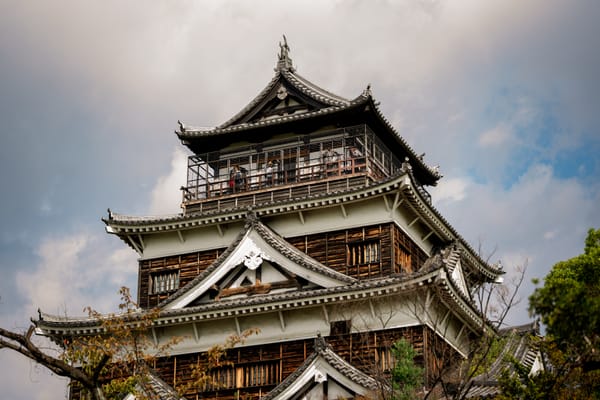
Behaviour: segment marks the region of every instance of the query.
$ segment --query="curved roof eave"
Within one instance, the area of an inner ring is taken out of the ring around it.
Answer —
[[[400,189],[404,195],[419,215],[423,216],[441,238],[447,241],[455,241],[463,251],[468,263],[487,279],[494,282],[505,271],[495,268],[482,259],[468,243],[441,214],[435,207],[425,200],[417,188],[417,184],[409,171],[400,173],[377,185],[333,193],[327,193],[320,196],[311,196],[300,200],[296,199],[285,202],[268,203],[255,206],[254,211],[258,216],[269,215],[280,212],[291,212],[316,207],[330,206],[348,201],[356,201]],[[101,219],[107,226],[107,231],[120,237],[127,243],[131,245],[124,237],[134,234],[148,234],[189,229],[201,226],[239,221],[245,219],[248,212],[247,209],[234,209],[224,212],[184,215],[180,214],[163,217],[138,217],[122,215],[109,211],[109,217]]]
[[[407,185],[403,186],[404,193],[415,208],[419,210],[419,214],[428,216],[433,220],[439,221],[438,223],[445,228],[452,234],[450,236],[456,241],[460,248],[464,250],[463,253],[466,257],[469,264],[473,266],[484,276],[490,280],[494,281],[505,272],[490,265],[484,260],[477,253],[469,244],[452,226],[434,206],[424,199],[420,192],[416,189],[416,185],[413,178],[410,176],[411,185]]]
[[[177,136],[183,141],[203,138],[207,138],[225,134],[232,134],[260,128],[276,126],[282,124],[293,122],[301,121],[316,117],[333,114],[339,111],[343,111],[349,109],[358,104],[360,100],[365,101],[359,98],[347,105],[338,105],[326,107],[315,110],[297,114],[285,115],[265,120],[261,120],[253,122],[246,122],[221,128],[219,127],[203,130],[190,130],[176,131]]]
[[[398,132],[384,115],[379,107],[379,103],[369,94],[368,102],[376,117],[379,121],[409,154],[410,163],[416,164],[415,166],[424,172],[431,179],[427,182],[423,182],[430,185],[435,186],[438,180],[442,178],[442,176],[437,169],[437,167],[431,167],[424,162],[416,153],[413,149]]]
[[[353,109],[364,107],[363,111],[369,112],[372,109],[372,114],[375,119],[397,142],[408,153],[410,161],[419,171],[423,171],[419,174],[424,177],[423,183],[434,186],[442,176],[437,169],[426,164],[424,162],[385,117],[379,108],[378,104],[372,96],[370,89],[367,89],[354,99],[350,101],[333,103],[327,107],[316,110],[298,114],[286,115],[265,120],[247,123],[247,122],[234,125],[224,125],[214,128],[209,129],[191,130],[187,129],[175,132],[182,141],[213,137],[220,135],[238,133],[251,130],[308,120],[312,118],[328,115],[333,115]],[[250,109],[245,111],[249,113]],[[309,95],[314,96],[311,92]]]
[[[168,326],[191,322],[225,318],[252,313],[263,313],[302,307],[368,299],[374,297],[406,294],[433,285],[440,287],[445,295],[441,300],[462,320],[474,330],[487,323],[477,313],[472,302],[464,298],[454,286],[444,266],[432,270],[416,272],[410,275],[396,275],[389,277],[356,282],[348,285],[326,288],[275,294],[258,295],[250,298],[225,300],[178,309],[161,310],[160,315],[154,323],[155,326]],[[86,317],[82,318],[72,318],[41,313],[41,319],[34,321],[39,332],[50,336],[57,335],[97,334],[103,332],[103,328],[98,319]],[[130,314],[124,317],[135,319]]]
[[[189,127],[185,128],[182,124],[182,129],[175,133],[183,140],[210,136],[243,130],[259,126],[272,125],[285,121],[283,117],[271,119],[267,121],[259,121],[251,123],[244,122],[240,122],[257,107],[266,100],[268,96],[283,79],[301,93],[318,102],[326,106],[315,111],[297,115],[302,119],[314,115],[322,114],[323,110],[334,111],[338,108],[344,108],[352,105],[355,100],[351,101],[340,96],[334,94],[322,88],[290,70],[276,70],[276,74],[262,91],[241,110],[228,120],[216,127],[206,129]]]

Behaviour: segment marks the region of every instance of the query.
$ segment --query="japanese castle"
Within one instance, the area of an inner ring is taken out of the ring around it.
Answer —
[[[151,217],[131,216],[110,211],[104,220],[107,232],[117,237],[139,255],[137,299],[140,308],[161,310],[149,334],[157,346],[178,335],[184,339],[172,347],[169,355],[152,364],[152,381],[162,399],[259,399],[280,400],[358,398],[379,398],[389,387],[390,369],[395,361],[389,348],[400,338],[408,339],[417,352],[416,363],[425,369],[423,393],[433,390],[440,372],[448,361],[467,358],[472,341],[477,339],[488,324],[472,297],[478,287],[501,281],[502,270],[485,262],[433,206],[428,190],[442,178],[437,168],[426,164],[382,114],[369,86],[352,100],[333,94],[298,74],[285,41],[280,46],[273,78],[242,110],[216,128],[198,128],[179,121],[176,136],[189,150],[186,187],[182,187],[181,214]],[[177,395],[175,389],[191,379],[191,369],[209,348],[247,329],[260,330],[227,353],[229,362],[209,371],[213,383]],[[87,318],[66,318],[42,313],[36,323],[39,332],[56,339],[98,333],[103,329],[98,322]],[[81,395],[72,390],[69,398],[76,399]]]

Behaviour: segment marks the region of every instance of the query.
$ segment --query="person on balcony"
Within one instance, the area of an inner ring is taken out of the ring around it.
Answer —
[[[273,170],[274,170],[272,161],[269,161],[266,165],[264,174],[265,178],[265,186],[271,186],[273,183]]]
[[[238,165],[234,165],[230,172],[230,178],[229,185],[232,192],[236,193],[243,189],[244,181],[244,175],[242,171]]]
[[[351,146],[349,151],[354,173],[363,171],[365,166],[365,159],[361,151],[355,146]]]
[[[333,176],[338,175],[339,159],[339,154],[334,150],[330,148],[326,148],[322,155],[323,161],[324,166],[325,164],[326,174],[328,176]]]

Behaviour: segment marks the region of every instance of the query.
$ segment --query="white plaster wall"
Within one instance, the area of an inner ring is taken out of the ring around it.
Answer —
[[[249,337],[244,345],[257,345],[316,337],[319,332],[323,337],[330,334],[330,322],[351,319],[353,332],[361,332],[415,326],[426,324],[447,338],[448,343],[465,355],[466,349],[459,338],[457,341],[458,329],[463,325],[450,314],[444,319],[448,310],[432,306],[426,316],[422,313],[418,315],[413,303],[409,300],[398,297],[394,302],[390,297],[390,302],[370,305],[368,301],[361,301],[338,306],[330,305],[326,307],[328,313],[324,313],[322,306],[303,307],[282,311],[283,324],[279,312],[273,312],[237,317],[237,324],[234,318],[195,322],[199,338],[197,342],[192,323],[159,329],[158,334],[162,341],[174,335],[186,338],[172,349],[172,355],[206,350],[212,346],[224,343],[228,336],[237,333],[238,324],[240,331],[257,327],[261,333]]]

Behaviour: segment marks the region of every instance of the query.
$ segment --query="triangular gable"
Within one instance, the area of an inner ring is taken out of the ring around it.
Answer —
[[[144,387],[138,384],[136,387],[137,391],[142,394],[141,398],[156,398],[162,400],[186,400],[186,398],[179,395],[177,391],[171,386],[162,380],[158,375],[155,370],[148,367],[145,376],[146,381]],[[138,400],[138,398],[135,394],[130,392],[122,400]]]
[[[460,260],[458,260],[455,265],[453,270],[451,274],[452,279],[458,288],[465,296],[470,297],[470,296],[464,276]]]
[[[248,105],[232,118],[218,127],[222,129],[234,125],[265,120],[286,115],[290,115],[313,111],[333,106],[349,105],[350,101],[332,94],[305,79],[290,71],[278,71],[274,78],[268,84]]]
[[[294,400],[298,399],[339,398],[372,397],[375,391],[383,389],[376,380],[354,367],[339,356],[319,337],[316,341],[317,343],[315,353],[308,357],[300,367],[263,398],[263,400]]]
[[[224,128],[234,125],[262,120],[272,117],[312,111],[332,106],[350,105],[350,101],[327,91],[323,89],[297,74],[289,54],[290,49],[284,36],[284,44],[280,43],[280,52],[275,70],[276,74],[266,87],[243,109],[218,128]]]
[[[159,306],[164,309],[180,309],[206,298],[218,299],[233,296],[259,294],[275,291],[295,290],[297,285],[327,288],[355,283],[355,279],[328,268],[291,245],[251,215],[243,231],[233,244],[210,267]]]

